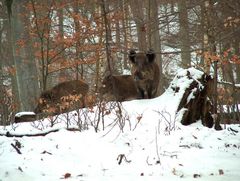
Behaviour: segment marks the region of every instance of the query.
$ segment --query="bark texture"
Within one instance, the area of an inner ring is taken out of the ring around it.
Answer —
[[[215,125],[215,129],[219,130],[222,128],[221,127],[218,122],[217,118],[214,113],[213,106],[211,99],[213,91],[213,80],[211,76],[207,75],[204,72],[201,77],[201,78],[196,79],[191,75],[189,71],[187,71],[187,78],[192,81],[187,88],[186,88],[184,93],[178,106],[177,112],[177,116],[182,115],[181,119],[180,120],[183,125],[189,125],[200,120],[201,120],[203,125],[207,127],[211,128]],[[175,93],[179,92],[180,88],[181,87],[171,87],[175,92]]]

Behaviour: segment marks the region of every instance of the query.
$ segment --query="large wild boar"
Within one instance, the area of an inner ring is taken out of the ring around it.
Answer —
[[[88,92],[89,88],[88,84],[80,80],[72,80],[74,81],[69,81],[63,82],[57,85],[50,89],[43,92],[40,96],[39,101],[38,99],[38,104],[34,111],[37,114],[41,113],[45,113],[53,115],[60,113],[65,112],[72,108],[74,104],[75,105],[78,104],[78,107],[85,107],[84,102],[84,97]]]
[[[105,100],[109,101],[113,101],[113,100],[122,102],[123,101],[135,99],[139,98],[138,92],[136,87],[132,76],[130,75],[109,75],[105,77],[104,78],[102,82],[102,86],[100,89],[100,93]]]
[[[137,53],[133,50],[131,50],[129,54],[129,58],[132,64],[132,75],[133,77],[139,93],[141,96],[141,98],[153,98],[157,96],[157,92],[159,83],[159,75],[160,73],[159,68],[157,64],[154,60],[155,60],[155,53],[151,50],[150,49],[147,53],[143,52],[139,52]]]

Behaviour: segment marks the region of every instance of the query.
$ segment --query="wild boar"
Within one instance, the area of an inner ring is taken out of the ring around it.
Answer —
[[[130,75],[109,75],[105,77],[102,82],[102,86],[100,89],[100,95],[102,95],[103,99],[107,100],[108,101],[113,101],[113,100],[122,102],[123,101],[135,99],[139,98],[138,92],[136,87],[132,76]]]
[[[130,60],[132,64],[132,68],[131,72],[138,91],[141,97],[142,98],[146,99],[153,98],[157,96],[158,84],[159,86],[160,73],[159,68],[156,62],[154,61],[156,56],[152,49],[147,52],[139,52],[137,53],[133,50],[131,50],[129,54],[129,60]]]
[[[43,92],[40,96],[37,106],[34,111],[36,114],[43,113],[47,113],[53,115],[68,111],[72,106],[74,103],[74,105],[78,104],[79,107],[85,107],[84,98],[84,97],[88,92],[89,88],[88,84],[80,80],[71,80],[73,81],[69,81],[63,82],[57,85],[50,89]]]

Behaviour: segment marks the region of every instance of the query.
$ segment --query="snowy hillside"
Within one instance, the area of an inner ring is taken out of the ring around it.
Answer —
[[[11,181],[15,180],[20,181],[50,181],[66,179],[68,180],[99,181],[123,181],[144,180],[148,181],[167,180],[167,181],[178,180],[189,181],[194,179],[199,180],[213,181],[217,180],[238,181],[240,177],[240,125],[227,125],[225,130],[217,131],[202,126],[200,122],[187,126],[181,125],[175,118],[175,113],[183,91],[176,93],[169,88],[162,96],[151,100],[136,100],[125,102],[121,105],[122,109],[121,114],[123,119],[119,118],[117,112],[119,112],[116,107],[112,108],[111,112],[104,117],[104,131],[102,121],[99,126],[99,130],[96,134],[94,127],[89,125],[87,130],[81,132],[77,131],[68,131],[64,129],[50,133],[45,136],[36,136],[12,137],[0,136],[0,181]],[[37,121],[34,123],[20,123],[5,127],[0,127],[0,134],[5,134],[8,132],[10,135],[33,134],[41,133],[65,127],[66,123],[66,115],[63,114],[58,117],[56,123],[53,127],[49,126],[49,120],[47,119],[41,122]],[[68,122],[69,127],[77,128],[76,119],[76,115],[73,111]],[[92,120],[92,126],[96,118],[97,107],[87,114],[88,120]],[[179,84],[182,88],[186,87],[187,81],[182,82],[178,82],[175,78],[171,84]],[[183,71],[178,74],[183,76],[187,73]],[[199,72],[192,70],[195,73],[197,77]]]

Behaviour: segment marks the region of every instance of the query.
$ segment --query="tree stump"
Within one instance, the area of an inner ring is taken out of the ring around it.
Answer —
[[[184,85],[188,85],[187,86],[184,91],[177,109],[177,114],[176,112],[177,117],[183,125],[189,125],[200,120],[201,120],[203,125],[209,128],[212,128],[215,122],[217,122],[213,111],[213,105],[211,99],[211,98],[213,94],[213,78],[209,75],[208,75],[203,72],[199,74],[200,71],[199,71],[195,69],[191,68],[186,70],[186,74],[177,75],[175,78],[179,78],[180,79],[184,77],[184,80],[188,80],[186,81],[190,83]],[[177,93],[181,89],[180,85],[175,84],[177,85],[175,86],[170,87]],[[221,129],[220,125],[215,125],[216,130],[217,129]],[[194,76],[194,72],[198,72],[198,76]]]

